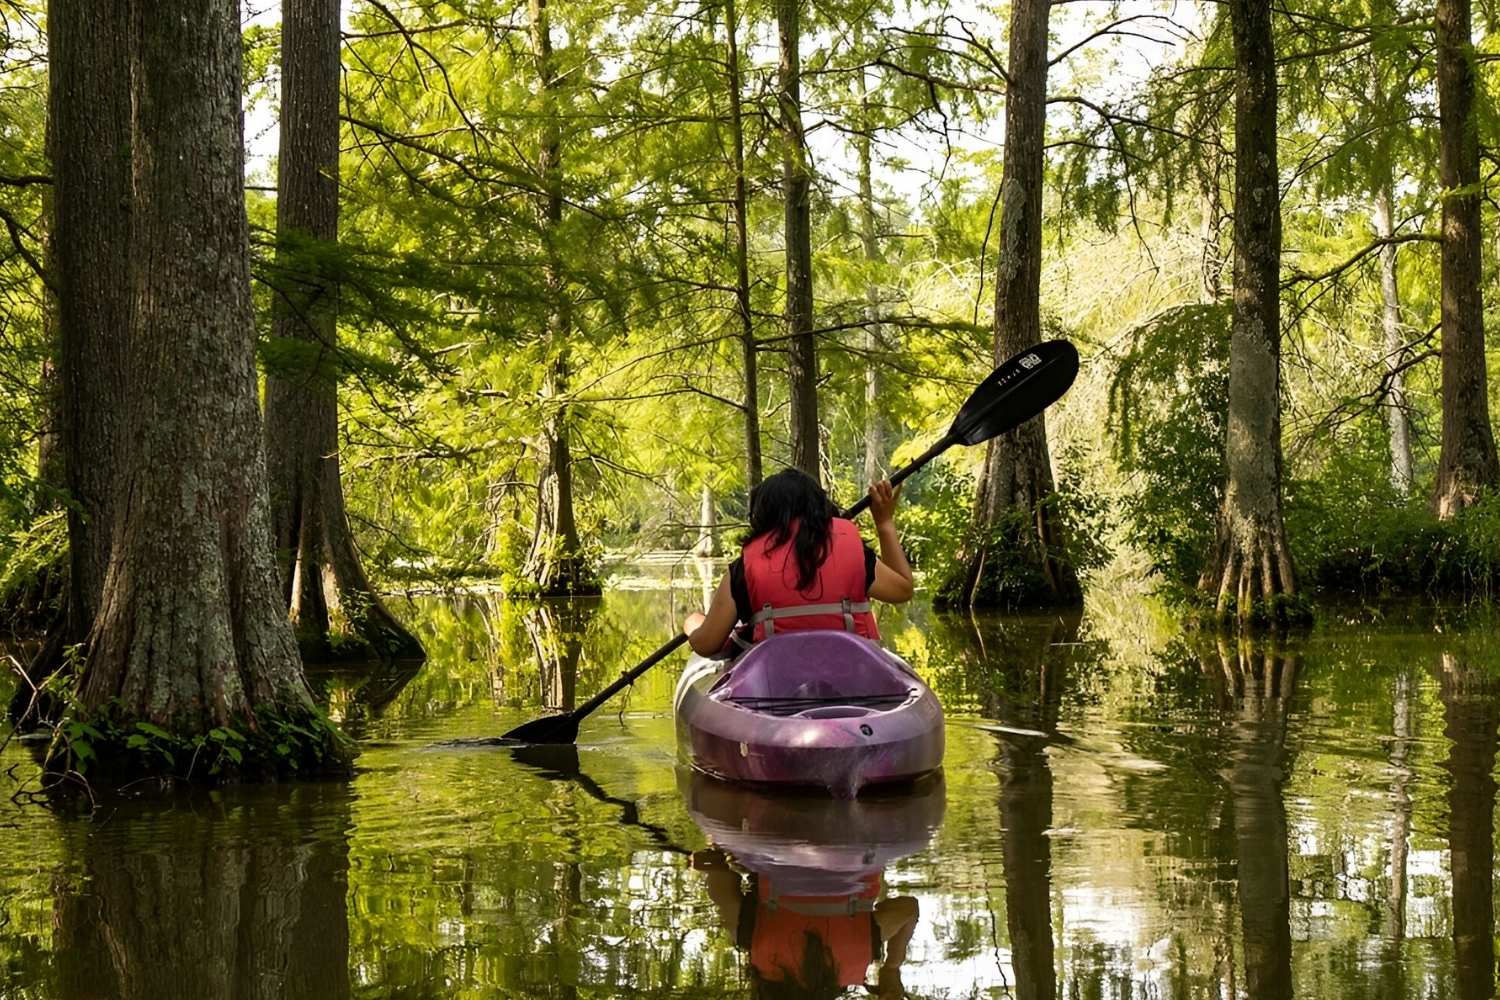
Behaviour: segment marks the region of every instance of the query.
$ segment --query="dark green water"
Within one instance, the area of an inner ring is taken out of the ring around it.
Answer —
[[[1331,627],[1273,652],[1185,641],[1141,607],[1095,608],[1084,619],[939,619],[923,609],[884,619],[888,638],[931,680],[951,712],[944,782],[858,807],[725,793],[678,774],[669,699],[676,668],[663,667],[583,729],[575,778],[557,772],[571,761],[520,761],[507,749],[433,747],[439,741],[496,735],[547,705],[587,695],[657,644],[695,592],[625,592],[595,608],[516,608],[482,597],[420,611],[432,659],[417,676],[325,676],[331,710],[361,741],[360,771],[353,783],[226,790],[173,801],[105,806],[90,821],[12,805],[0,794],[0,997],[741,997],[755,995],[751,960],[723,923],[746,905],[735,868],[777,865],[792,879],[822,866],[879,879],[880,922],[897,931],[864,973],[873,993],[919,997],[1491,997],[1494,988],[1494,771],[1500,712],[1500,646],[1489,631]],[[25,748],[11,744],[0,765],[22,780],[34,767]],[[730,854],[727,871],[708,853],[705,823]],[[1055,734],[1047,740],[995,731],[994,724]]]

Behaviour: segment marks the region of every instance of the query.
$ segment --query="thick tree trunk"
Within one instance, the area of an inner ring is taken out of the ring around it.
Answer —
[[[1454,956],[1460,1000],[1487,1000],[1495,995],[1494,876],[1494,815],[1497,785],[1493,774],[1497,751],[1497,727],[1500,723],[1500,693],[1484,666],[1472,666],[1457,655],[1442,655],[1439,693],[1444,707],[1445,735],[1452,744],[1444,767],[1452,777],[1448,798]]]
[[[1262,1000],[1288,1000],[1292,995],[1288,829],[1282,789],[1289,766],[1285,750],[1287,719],[1300,665],[1298,658],[1269,651],[1261,655],[1243,647],[1233,649],[1221,639],[1219,650],[1224,676],[1234,684],[1234,710],[1228,736],[1229,767],[1226,776],[1231,796],[1247,995]]]
[[[810,203],[811,181],[806,142],[802,124],[800,50],[801,0],[777,0],[780,55],[778,78],[778,94],[783,151],[783,193],[785,210],[786,298],[785,310],[788,360],[791,464],[817,480],[821,480],[820,439],[817,390],[818,364],[813,325],[813,304]]]
[[[340,0],[285,0],[282,9],[282,90],[277,206],[278,252],[280,281],[273,323],[286,359],[271,365],[267,375],[264,430],[270,486],[272,530],[284,597],[304,656],[310,659],[419,658],[422,646],[386,609],[365,574],[348,522],[341,485],[337,398],[337,286],[327,275],[326,255],[337,244],[339,207]]]
[[[48,12],[51,154],[54,173],[53,257],[57,284],[64,463],[72,506],[68,517],[71,555],[70,612],[76,634],[82,635],[97,613],[111,551],[111,532],[120,484],[120,450],[125,392],[122,372],[130,323],[131,103],[129,52],[122,40],[129,37],[130,0],[51,0]]]
[[[133,313],[123,384],[127,424],[122,500],[99,610],[85,655],[80,705],[147,721],[184,735],[201,734],[218,725],[259,733],[270,718],[320,727],[284,608],[271,544],[265,464],[257,402],[247,223],[244,204],[240,20],[237,0],[182,0],[168,17],[138,17],[132,63],[134,201],[131,241]],[[307,748],[309,762],[329,749],[326,742]]]
[[[1390,481],[1401,497],[1407,497],[1412,485],[1412,455],[1404,378],[1401,368],[1404,344],[1397,277],[1397,246],[1387,242],[1380,251],[1382,314],[1382,352],[1387,370],[1387,383],[1384,401],[1390,456]],[[1376,193],[1374,212],[1375,231],[1378,238],[1388,240],[1394,236],[1394,198],[1388,177]]]
[[[130,20],[128,0],[52,0],[48,7],[49,89],[48,149],[54,176],[50,258],[56,295],[59,454],[57,459],[71,503],[68,508],[69,560],[65,618],[27,669],[35,685],[63,666],[65,647],[84,639],[100,605],[120,487],[125,380],[122,375],[130,318],[131,96],[128,39]],[[55,706],[33,701],[31,684],[21,683],[9,711],[18,723],[29,708],[37,715],[51,715]]]
[[[865,408],[863,482],[872,482],[882,477],[887,457],[884,407],[880,395],[879,365],[887,348],[882,327],[878,324],[881,308],[881,292],[873,275],[883,262],[878,239],[876,209],[873,191],[872,125],[865,72],[862,68],[854,76],[861,109],[861,129],[856,137],[859,165],[860,235],[864,260],[871,273],[867,279],[865,321]]]
[[[739,319],[743,362],[744,398],[742,406],[746,453],[746,487],[752,490],[763,479],[763,464],[760,435],[758,352],[752,310],[748,247],[748,206],[737,19],[735,0],[725,0],[725,19],[727,38],[726,81],[730,106],[734,184],[733,206],[735,239],[736,291],[736,308]]]
[[[1293,567],[1284,529],[1281,494],[1279,274],[1281,237],[1276,138],[1277,115],[1276,64],[1269,0],[1234,0],[1231,8],[1236,59],[1236,181],[1234,215],[1234,280],[1229,383],[1229,412],[1226,440],[1227,478],[1214,547],[1199,586],[1216,601],[1215,615],[1221,619],[1235,613],[1244,627],[1257,620],[1255,602],[1272,615],[1281,614],[1273,599],[1295,593]]]
[[[544,341],[547,367],[542,394],[546,411],[543,423],[543,442],[547,457],[539,475],[536,532],[522,572],[527,590],[546,597],[600,593],[599,582],[583,551],[576,525],[567,397],[569,373],[568,340],[572,330],[567,288],[553,240],[563,217],[561,137],[551,109],[555,84],[547,0],[529,0],[530,29],[537,74],[537,91],[544,109],[544,124],[538,167],[543,192],[539,208],[539,225],[546,258],[546,281],[550,306]]]
[[[1472,504],[1482,491],[1500,481],[1500,470],[1489,416],[1483,321],[1481,203],[1477,122],[1474,113],[1476,86],[1470,0],[1438,0],[1435,17],[1437,84],[1440,119],[1440,183],[1443,190],[1441,280],[1442,421],[1441,448],[1434,505],[1439,517],[1448,518]]]
[[[1039,416],[989,444],[975,505],[976,537],[960,557],[960,576],[944,588],[943,603],[965,606],[1068,606],[1081,602],[1081,592],[1074,568],[1063,557],[1063,525],[1050,501],[1055,491],[1044,416]],[[1049,5],[1046,0],[1017,0],[1012,9],[998,269],[995,311],[994,353],[996,364],[1040,342],[1040,292]],[[1021,579],[1014,570],[1022,562],[1030,572],[1025,583],[1005,582]]]

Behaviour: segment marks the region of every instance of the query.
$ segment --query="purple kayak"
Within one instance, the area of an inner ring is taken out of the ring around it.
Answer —
[[[838,798],[854,798],[866,787],[912,781],[941,767],[944,744],[943,712],[938,699],[906,662],[874,642],[844,631],[798,631],[774,635],[731,662],[692,657],[679,680],[674,699],[678,738],[695,769],[719,779],[771,787],[822,789]]]

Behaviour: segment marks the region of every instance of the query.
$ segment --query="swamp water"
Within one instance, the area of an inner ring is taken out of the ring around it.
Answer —
[[[843,916],[782,914],[783,956],[807,926],[854,921],[831,965],[864,969],[847,995],[1052,998],[1490,997],[1495,980],[1493,883],[1500,642],[1484,627],[1456,631],[1328,624],[1309,639],[1266,652],[1176,636],[1140,608],[1093,609],[1082,618],[945,618],[919,608],[882,618],[888,638],[940,693],[949,712],[944,780],[854,807],[817,799],[766,799],[688,776],[678,769],[669,700],[680,660],[669,661],[584,725],[575,760],[439,743],[500,734],[544,706],[578,701],[655,647],[698,591],[614,591],[601,604],[510,606],[492,597],[396,605],[418,625],[432,658],[416,675],[336,673],[319,677],[332,713],[362,744],[353,782],[226,789],[168,801],[105,806],[91,820],[0,802],[0,997],[745,997],[786,993],[757,984],[751,956],[735,945],[739,887],[774,881],[826,900],[871,895],[887,901],[876,923],[864,903]],[[24,781],[32,757],[13,742],[0,765]],[[886,915],[916,911],[911,930],[889,936]]]

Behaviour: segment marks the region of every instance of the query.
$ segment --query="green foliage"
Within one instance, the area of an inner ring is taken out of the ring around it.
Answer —
[[[1228,306],[1191,304],[1169,309],[1132,331],[1110,384],[1109,407],[1117,432],[1115,453],[1128,484],[1121,511],[1127,540],[1148,556],[1153,575],[1171,591],[1194,586],[1211,547],[1225,476],[1224,440],[1228,398]]]
[[[353,744],[319,711],[294,715],[266,712],[244,722],[241,727],[215,727],[204,733],[176,733],[144,720],[128,718],[113,701],[96,711],[85,711],[70,703],[54,730],[48,753],[48,769],[54,773],[74,773],[88,783],[118,784],[121,780],[156,779],[208,784],[247,779],[346,773]]]
[[[1370,597],[1418,595],[1491,598],[1500,593],[1500,495],[1490,494],[1450,520],[1439,520],[1431,509],[1425,488],[1404,499],[1388,481],[1383,435],[1377,421],[1372,419],[1356,432],[1344,436],[1315,478],[1293,480],[1288,487],[1286,510],[1288,533],[1304,583],[1328,594],[1350,594]]]
[[[902,545],[914,569],[932,578],[948,574],[954,555],[954,539],[963,537],[972,522],[974,487],[973,477],[957,472],[951,465],[944,464],[927,470],[920,478],[904,486],[898,516]]]
[[[0,537],[0,621],[10,619],[13,624],[41,625],[60,615],[63,597],[61,584],[66,572],[67,542],[67,516],[63,510],[55,510]]]
[[[932,597],[936,607],[958,607],[973,554],[981,552],[986,566],[971,600],[975,607],[1007,609],[1046,607],[1054,602],[1056,590],[1049,580],[1047,561],[1071,567],[1080,578],[1101,569],[1108,561],[1109,510],[1105,497],[1064,476],[1043,504],[1047,517],[1060,528],[1062,546],[1044,552],[1037,536],[1033,511],[1007,510],[988,530],[970,521],[954,536],[950,534],[947,555],[933,571]],[[954,538],[962,541],[955,547]]]

